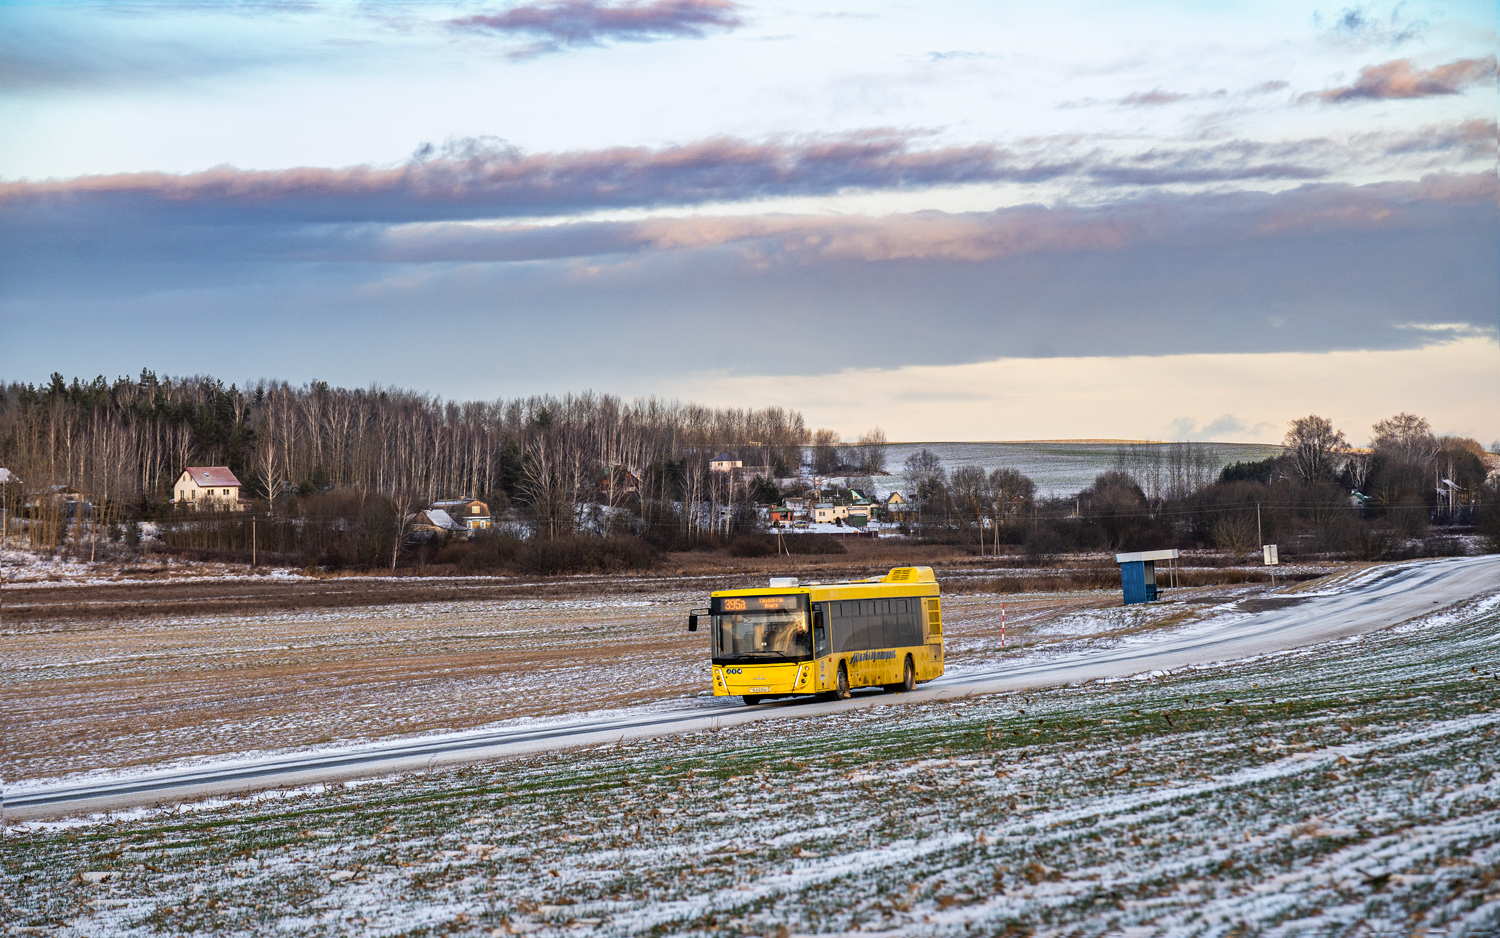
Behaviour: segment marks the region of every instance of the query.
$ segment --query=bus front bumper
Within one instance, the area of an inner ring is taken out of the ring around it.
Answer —
[[[713,665],[714,696],[774,696],[816,692],[813,662],[799,662],[779,664]]]

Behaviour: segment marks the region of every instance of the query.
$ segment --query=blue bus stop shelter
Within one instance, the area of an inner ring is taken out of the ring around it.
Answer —
[[[1158,597],[1158,587],[1155,567],[1156,561],[1174,561],[1181,556],[1178,549],[1159,550],[1116,554],[1116,561],[1120,564],[1124,605],[1138,604],[1156,601]],[[1172,572],[1175,573],[1175,566],[1171,566]]]

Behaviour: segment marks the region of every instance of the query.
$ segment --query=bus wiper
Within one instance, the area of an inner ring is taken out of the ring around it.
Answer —
[[[751,652],[745,653],[748,655],[776,655],[784,658],[788,657],[785,653],[775,650],[762,650],[764,651]]]

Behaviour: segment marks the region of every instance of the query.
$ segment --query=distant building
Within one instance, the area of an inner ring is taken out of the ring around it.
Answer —
[[[816,504],[812,508],[810,514],[811,520],[816,523],[832,523],[848,518],[848,507],[825,502]]]
[[[600,485],[601,492],[608,498],[639,494],[641,483],[638,477],[622,466],[616,466],[612,471],[608,472],[601,478]]]
[[[239,509],[241,483],[227,466],[208,467],[186,467],[174,483],[174,502],[179,505],[204,509]]]
[[[714,457],[710,461],[710,468],[712,472],[732,473],[736,470],[743,468],[744,464],[741,459],[729,453],[725,452]]]
[[[442,508],[429,508],[407,517],[407,524],[412,532],[445,533],[463,532],[467,530],[466,526],[460,524]]]
[[[911,502],[898,492],[892,492],[887,498],[884,504],[884,509],[887,518],[898,523],[910,521],[914,515],[914,508]]]
[[[21,480],[6,468],[0,466],[0,484],[9,484],[14,483],[19,484]]]
[[[793,512],[791,508],[787,507],[773,507],[768,510],[767,522],[773,525],[785,525],[790,524],[793,520]]]
[[[441,511],[469,531],[484,530],[492,527],[493,521],[489,505],[475,498],[438,500],[433,503],[433,508]]]

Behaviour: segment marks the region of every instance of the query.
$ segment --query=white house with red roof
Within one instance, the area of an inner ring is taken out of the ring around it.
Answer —
[[[180,506],[202,508],[239,509],[239,493],[241,483],[227,466],[200,467],[185,467],[174,484],[174,502]]]

